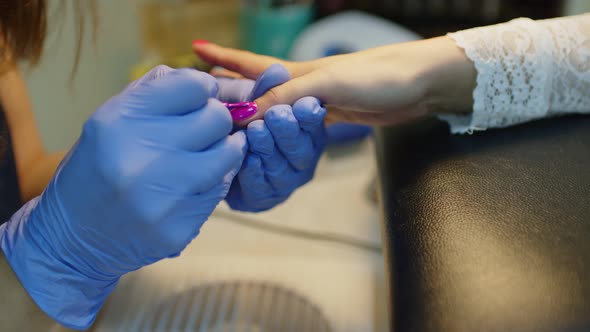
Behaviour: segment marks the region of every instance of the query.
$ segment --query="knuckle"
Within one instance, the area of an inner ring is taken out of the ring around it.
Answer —
[[[289,124],[290,120],[290,106],[282,104],[277,104],[268,109],[265,115],[265,121],[269,122],[271,125],[276,124],[284,125]]]
[[[159,78],[164,76],[169,73],[173,71],[174,69],[166,65],[160,64],[155,67],[150,71],[149,76],[153,79]]]
[[[143,204],[143,202],[137,201],[138,202],[131,207],[142,223],[146,225],[155,225],[159,223],[164,220],[167,214],[168,210],[166,206],[162,201],[160,204]]]
[[[251,148],[250,150],[254,153],[258,154],[262,157],[266,158],[270,158],[274,153],[276,153],[274,145],[271,141],[269,144],[264,144],[262,141],[257,144],[251,144]]]
[[[269,131],[265,130],[259,131],[252,131],[248,133],[248,139],[250,146],[250,150],[263,156],[269,156],[273,154],[275,149],[274,145],[275,145],[274,141]]]
[[[273,88],[267,92],[267,97],[270,105],[275,105],[280,104],[280,101],[282,97],[282,93],[279,88]]]
[[[151,70],[155,72],[162,71],[170,71],[174,70],[172,68],[168,66],[163,64],[158,64],[160,65],[157,65]]]
[[[174,70],[174,75],[180,77],[179,84],[185,84],[192,89],[194,89],[196,95],[202,98],[206,96],[213,96],[217,94],[219,87],[217,80],[209,74],[201,71],[190,68],[182,68]]]
[[[171,68],[165,65],[158,65],[153,68],[141,78],[134,84],[134,87],[147,84],[152,81],[156,80],[165,76],[174,70],[174,69]]]
[[[311,119],[316,118],[321,118],[325,113],[325,109],[321,105],[318,99],[314,97],[308,97],[304,97],[296,101],[293,106],[293,113],[297,118],[302,117]]]
[[[128,156],[124,155],[118,145],[111,143],[117,141],[122,141],[123,139],[120,134],[112,127],[95,118],[90,118],[83,126],[82,139],[92,152],[93,164],[95,168],[96,175],[113,193],[118,194],[126,191],[130,180],[132,179],[132,175],[129,170]]]

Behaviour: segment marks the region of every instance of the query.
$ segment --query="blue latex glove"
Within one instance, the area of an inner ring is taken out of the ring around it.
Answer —
[[[258,98],[271,89],[290,80],[290,74],[286,68],[279,64],[274,64],[261,74],[257,80],[255,81],[248,79],[238,79],[223,77],[218,77],[219,89],[217,95],[218,99],[225,102],[231,102],[252,101]]]
[[[248,154],[237,177],[233,182],[226,200],[232,209],[255,212],[267,210],[283,202],[297,189],[312,179],[319,159],[326,145],[326,132],[323,121],[327,112],[313,96],[299,99],[292,107],[288,105],[276,105],[267,111],[263,120],[258,120],[249,124],[246,130],[249,144]],[[218,97],[225,101],[236,101],[253,100],[275,86],[285,82],[290,78],[287,70],[279,65],[273,65],[261,75],[254,86],[250,80],[220,79],[220,93]]]
[[[218,87],[215,79],[207,74],[190,69],[173,70],[163,66],[157,68],[100,107],[85,124],[81,136],[59,167],[49,185],[41,196],[29,202],[0,229],[0,244],[8,261],[25,288],[38,305],[50,316],[67,327],[84,329],[91,325],[99,309],[122,275],[164,258],[177,256],[193,239],[216,206],[226,195],[234,176],[240,167],[247,149],[247,142],[243,131],[228,137],[233,126],[229,112],[218,100],[209,98],[216,95]]]
[[[295,190],[308,182],[313,178],[317,164],[326,144],[326,133],[323,121],[327,111],[322,107],[317,99],[312,97],[306,97],[299,100],[291,107],[287,105],[279,105],[271,107],[265,114],[264,120],[257,120],[249,124],[246,130],[249,144],[249,152],[237,177],[233,182],[226,200],[233,209],[242,211],[257,212],[267,210],[285,201]]]

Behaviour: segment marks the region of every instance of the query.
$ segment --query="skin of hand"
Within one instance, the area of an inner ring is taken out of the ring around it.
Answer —
[[[292,80],[270,90],[261,97],[255,100],[259,107],[259,114],[239,124],[244,126],[253,121],[263,118],[266,111],[274,105],[281,104],[291,105],[303,96],[316,96],[328,109],[327,122],[339,121],[377,125],[392,125],[407,122],[437,113],[468,113],[473,103],[472,93],[475,87],[477,73],[473,64],[459,47],[447,36],[413,42],[389,45],[349,54],[334,56],[306,62],[290,62],[235,49],[226,48],[210,43],[194,43],[193,49],[197,55],[210,64],[219,66],[248,78],[254,79],[272,64],[279,63],[288,69]]]
[[[15,65],[14,65],[0,76],[0,102],[5,114],[11,137],[17,172],[21,199],[25,202],[40,194],[47,185],[64,156],[65,152],[48,153],[43,145],[39,131],[37,127],[31,105],[22,76]]]
[[[267,210],[287,200],[294,191],[312,179],[319,160],[327,141],[324,119],[326,111],[315,97],[305,97],[290,105],[274,105],[265,114],[264,119],[251,122],[244,130],[248,139],[249,150],[241,169],[232,184],[226,200],[232,209],[241,211],[258,212]],[[215,73],[225,77],[218,77],[219,89],[217,96],[222,101],[231,102],[248,101],[259,97],[269,90],[290,80],[288,70],[279,64],[274,64],[261,74],[256,82],[223,72]]]

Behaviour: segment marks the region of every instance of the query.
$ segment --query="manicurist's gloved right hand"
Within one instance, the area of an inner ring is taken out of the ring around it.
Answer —
[[[233,178],[241,166],[247,147],[245,133],[238,132],[230,136],[232,120],[228,110],[218,101],[211,98],[217,94],[217,81],[207,74],[188,69],[173,70],[166,67],[157,68],[100,107],[85,124],[80,138],[59,167],[51,182],[42,195],[28,203],[0,228],[0,245],[9,263],[29,294],[47,314],[62,324],[72,328],[87,328],[92,324],[99,309],[122,275],[164,258],[176,256],[190,243],[219,202],[226,196]]]

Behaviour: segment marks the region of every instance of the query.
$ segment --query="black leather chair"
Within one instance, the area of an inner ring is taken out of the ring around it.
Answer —
[[[377,150],[380,178],[380,192],[383,214],[384,248],[389,279],[391,328],[395,331],[590,331],[590,116],[570,116],[539,121],[506,129],[481,132],[471,135],[451,136],[445,124],[433,121],[397,128],[377,130]]]
[[[396,128],[377,130],[384,244],[390,291],[390,318],[392,330],[399,332],[421,331],[590,331],[590,116],[573,116],[536,122],[508,129],[484,131],[471,136],[451,136],[445,124],[433,121]],[[426,37],[443,35],[447,32],[506,21],[522,16],[538,19],[560,16],[563,0],[474,0],[470,1],[390,0],[316,0],[321,17],[346,9],[362,10],[392,20]],[[490,3],[497,9],[490,11]]]

